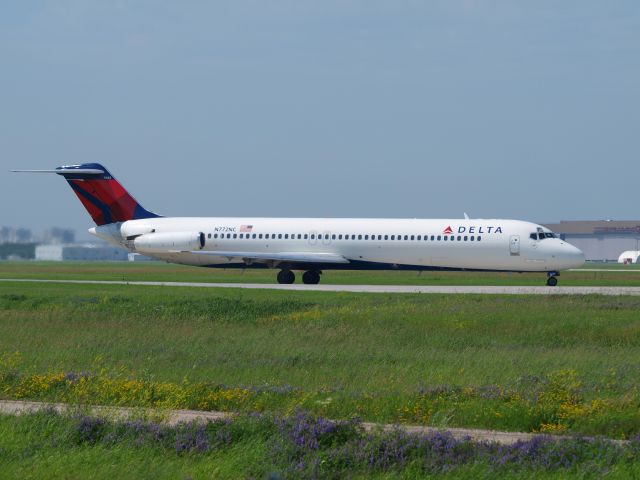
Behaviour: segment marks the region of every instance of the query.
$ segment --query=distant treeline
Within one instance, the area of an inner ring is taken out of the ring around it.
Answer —
[[[0,259],[4,260],[11,259],[35,259],[35,243],[6,243],[4,244],[0,244]]]

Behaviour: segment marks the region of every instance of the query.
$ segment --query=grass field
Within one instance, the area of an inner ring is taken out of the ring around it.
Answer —
[[[33,261],[21,262],[0,262],[0,278],[70,279],[114,280],[123,281],[169,281],[247,283],[276,283],[276,270],[253,269],[241,270],[227,270],[193,267],[157,262],[37,262]],[[506,285],[545,286],[546,274],[540,273],[441,272],[360,271],[325,271],[320,283],[333,284],[401,285]],[[640,286],[640,265],[600,264],[596,263],[585,266],[586,271],[572,271],[562,272],[559,278],[559,286]],[[299,274],[297,282],[301,282]]]
[[[176,289],[156,287],[4,283],[0,283],[0,396],[8,397],[119,405],[214,409],[287,415],[300,411],[335,419],[360,418],[373,421],[610,436],[629,439],[640,435],[640,298],[591,296],[514,296],[328,293],[312,292]],[[0,263],[0,277],[37,276],[43,277],[160,280],[246,279],[240,272],[219,272],[161,265]],[[407,283],[411,280],[434,282],[433,278],[396,272],[367,274],[343,272],[335,275],[346,283]],[[519,276],[461,273],[442,275],[457,284],[511,282]],[[640,273],[595,272],[612,285],[636,281]],[[583,285],[593,272],[568,272],[561,280]],[[268,281],[273,272],[244,272],[256,276],[249,281]],[[18,429],[18,420],[4,419],[4,423]],[[179,471],[182,457],[169,461]],[[465,465],[456,471],[461,474],[471,467]]]
[[[49,411],[15,418],[0,416],[0,470],[2,478],[132,478],[174,478],[382,478],[386,479],[415,478],[509,478],[513,479],[548,478],[605,478],[620,479],[637,478],[640,468],[637,458],[640,441],[621,446],[605,441],[566,440],[555,442],[540,438],[512,446],[480,444],[454,439],[444,432],[420,436],[398,432],[365,434],[352,422],[333,422],[300,414],[290,418],[250,416],[207,424],[184,424],[173,427],[146,421],[116,422],[84,415],[62,416]]]

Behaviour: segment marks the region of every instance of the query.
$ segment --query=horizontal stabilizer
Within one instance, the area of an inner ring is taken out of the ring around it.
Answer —
[[[20,173],[44,173],[67,174],[73,174],[96,175],[104,175],[105,172],[103,170],[93,169],[70,169],[58,168],[60,169],[44,170],[11,170],[11,172]]]
[[[274,253],[252,252],[211,251],[190,251],[189,253],[200,255],[212,256],[228,258],[229,260],[236,258],[254,260],[260,262],[276,261],[281,262],[312,263],[325,263],[346,264],[351,262],[341,255],[330,253],[318,253],[292,252]]]

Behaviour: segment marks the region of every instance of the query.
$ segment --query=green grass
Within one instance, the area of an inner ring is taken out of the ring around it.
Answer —
[[[512,296],[338,293],[89,285],[0,283],[0,397],[126,405],[197,408],[204,403],[208,408],[289,413],[299,408],[332,418],[352,418],[387,422],[604,435],[624,439],[640,434],[640,298],[594,296]],[[247,435],[228,448],[201,455],[179,455],[161,448],[130,445],[74,444],[66,440],[70,419],[34,415],[16,418],[0,416],[0,478],[262,478],[280,470],[270,462],[271,440],[259,434]],[[250,282],[273,282],[274,271],[221,271],[160,264],[0,262],[0,278],[35,278]],[[326,272],[322,282],[405,284],[541,284],[541,276],[474,273]],[[589,460],[572,470],[502,470],[501,478],[564,478],[568,476],[626,478],[640,475],[637,462],[616,462],[593,470]],[[640,271],[618,272],[565,272],[561,277],[561,285],[639,285]],[[411,467],[375,472],[359,469],[348,471],[350,478],[411,478],[426,475]],[[493,478],[497,473],[484,464],[465,465],[443,475],[447,478]],[[63,372],[91,372],[85,383],[61,380]]]
[[[53,415],[39,414],[19,417],[0,416],[0,477],[4,479],[84,479],[88,478],[127,479],[245,478],[254,475],[260,478],[269,471],[269,465],[264,462],[267,446],[259,436],[251,437],[223,451],[215,451],[207,455],[178,455],[156,447],[136,447],[130,444],[114,445],[96,445],[78,442],[74,437],[72,419]]]
[[[122,262],[0,262],[0,278],[67,279],[78,279],[132,281],[174,281],[197,282],[261,283],[275,283],[276,270],[226,270],[184,266],[157,262],[142,263]],[[545,273],[495,273],[473,272],[430,272],[370,271],[325,271],[320,282],[328,284],[376,284],[405,285],[545,285]],[[598,264],[590,264],[584,267],[590,269],[617,270],[613,272],[601,271],[564,271],[559,278],[559,285],[570,286],[640,286],[640,269],[637,265]]]
[[[640,363],[640,298],[588,296],[514,296],[383,294],[177,289],[153,287],[0,283],[0,353],[20,352],[18,375],[89,371],[109,378],[142,380],[147,393],[158,390],[153,382],[170,382],[175,385],[205,383],[209,389],[246,388],[252,392],[246,401],[206,404],[217,407],[289,411],[300,407],[335,418],[348,418],[355,413],[368,420],[519,430],[555,430],[623,437],[640,433],[639,393]],[[93,387],[94,401],[122,404],[163,402],[157,394],[118,395],[100,390],[100,383]],[[9,379],[3,395],[13,397],[26,390],[34,398],[74,398],[64,387],[40,390],[11,383]],[[200,397],[178,405],[196,408]]]
[[[447,435],[437,434],[431,437],[408,436],[399,432],[364,434],[353,422],[328,427],[326,422],[299,415],[289,419],[241,417],[233,421],[204,424],[187,424],[171,427],[145,422],[120,422],[79,415],[69,416],[46,412],[14,417],[0,415],[0,474],[2,478],[38,479],[57,478],[160,478],[353,478],[451,478],[466,479],[489,478],[525,479],[586,478],[636,478],[640,471],[637,442],[624,446],[616,446],[603,441],[589,442],[566,440],[541,444],[533,442],[521,447],[515,446],[507,450],[494,446],[476,445],[468,441],[452,441]],[[371,455],[377,453],[376,462],[371,464]]]

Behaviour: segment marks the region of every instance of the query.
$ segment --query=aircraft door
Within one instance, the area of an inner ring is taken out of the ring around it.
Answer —
[[[516,256],[520,255],[520,236],[518,235],[511,235],[510,238],[510,253],[512,256]]]

